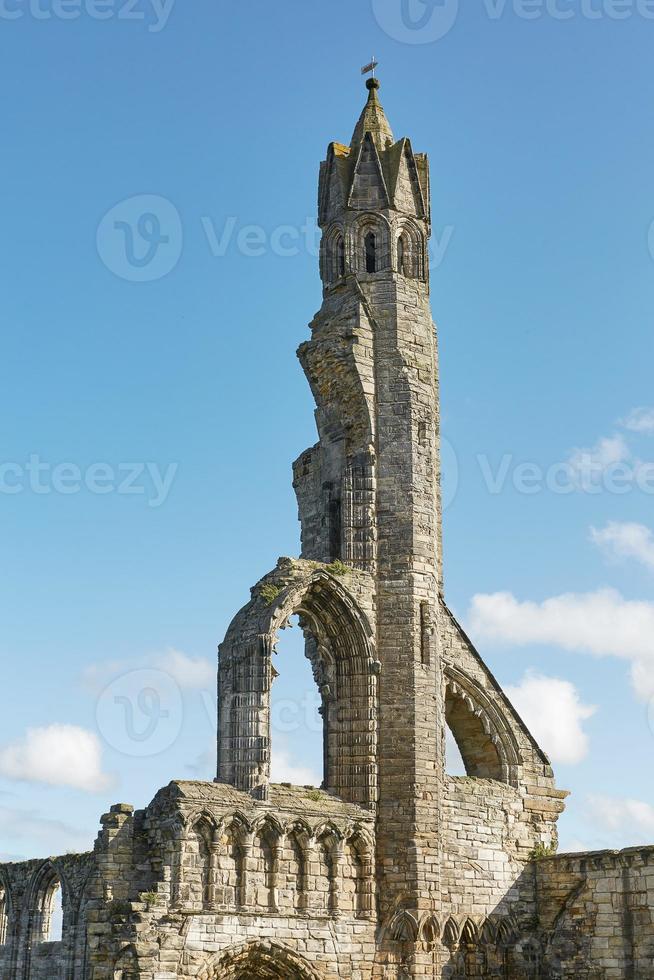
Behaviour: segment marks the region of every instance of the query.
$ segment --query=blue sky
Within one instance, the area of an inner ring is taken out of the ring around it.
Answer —
[[[330,140],[348,141],[365,95],[358,69],[374,53],[381,61],[382,99],[396,136],[406,135],[431,158],[434,223],[431,293],[440,335],[446,472],[445,563],[448,600],[555,757],[560,785],[575,791],[561,827],[563,847],[613,847],[654,838],[653,735],[654,649],[652,462],[654,455],[652,368],[654,161],[653,12],[644,1],[439,3],[394,0],[170,3],[75,0],[4,0],[0,5],[0,60],[4,91],[0,257],[3,279],[0,372],[0,524],[3,546],[0,643],[5,682],[0,727],[0,855],[55,853],[90,845],[101,813],[119,799],[142,807],[170,778],[212,777],[215,646],[256,580],[299,544],[290,462],[315,439],[312,399],[294,354],[321,299],[313,231],[318,167]],[[295,631],[281,643],[276,772],[311,781],[319,754],[310,698],[312,687]],[[161,217],[141,225],[135,264],[126,263],[123,232],[144,211]],[[131,721],[143,740],[128,741],[115,713],[145,691]],[[571,493],[554,492],[558,463]],[[147,242],[161,246],[150,265]]]

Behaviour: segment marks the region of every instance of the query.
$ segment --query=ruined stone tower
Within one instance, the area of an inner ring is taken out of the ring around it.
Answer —
[[[0,974],[3,980],[169,980],[180,977],[208,980],[404,980],[408,978],[483,978],[487,980],[654,980],[654,848],[555,857],[556,825],[566,794],[557,789],[547,760],[444,602],[442,577],[437,347],[429,300],[430,189],[428,160],[405,139],[395,140],[372,81],[350,144],[332,143],[320,171],[319,210],[323,303],[298,354],[315,398],[319,441],[293,465],[302,533],[302,558],[285,558],[255,586],[219,648],[218,778],[215,783],[173,781],[141,812],[120,803],[106,815],[93,853],[0,867]],[[324,726],[324,783],[321,789],[270,784],[270,703],[277,635],[297,613],[322,702]],[[444,744],[448,726],[458,744],[468,776],[446,774]],[[65,897],[62,940],[49,942],[48,927],[56,884]]]

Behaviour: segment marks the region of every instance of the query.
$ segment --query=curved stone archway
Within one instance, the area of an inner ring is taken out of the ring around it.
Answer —
[[[198,980],[321,980],[321,975],[308,963],[288,948],[274,943],[255,943],[243,946],[215,955],[198,975]]]
[[[278,631],[287,625],[291,616],[298,614],[306,640],[306,649],[322,699],[325,736],[325,789],[348,802],[370,807],[376,801],[377,787],[376,743],[377,737],[377,677],[379,668],[374,651],[372,627],[358,599],[372,592],[366,573],[347,568],[340,577],[317,563],[284,559],[276,570],[254,587],[252,601],[236,616],[220,649],[219,680],[219,779],[259,799],[267,799],[271,756],[270,697],[273,674],[273,657]]]

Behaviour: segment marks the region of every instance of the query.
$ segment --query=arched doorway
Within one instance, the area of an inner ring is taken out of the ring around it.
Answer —
[[[251,944],[216,955],[198,975],[198,980],[321,980],[320,974],[308,963],[289,949],[280,945],[279,944]]]

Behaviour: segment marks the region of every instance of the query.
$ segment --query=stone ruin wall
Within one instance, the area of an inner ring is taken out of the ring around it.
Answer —
[[[562,855],[539,861],[534,869],[539,900],[539,927],[547,945],[547,957],[556,977],[574,977],[580,980],[654,980],[654,847],[637,847],[619,851],[609,851]]]

